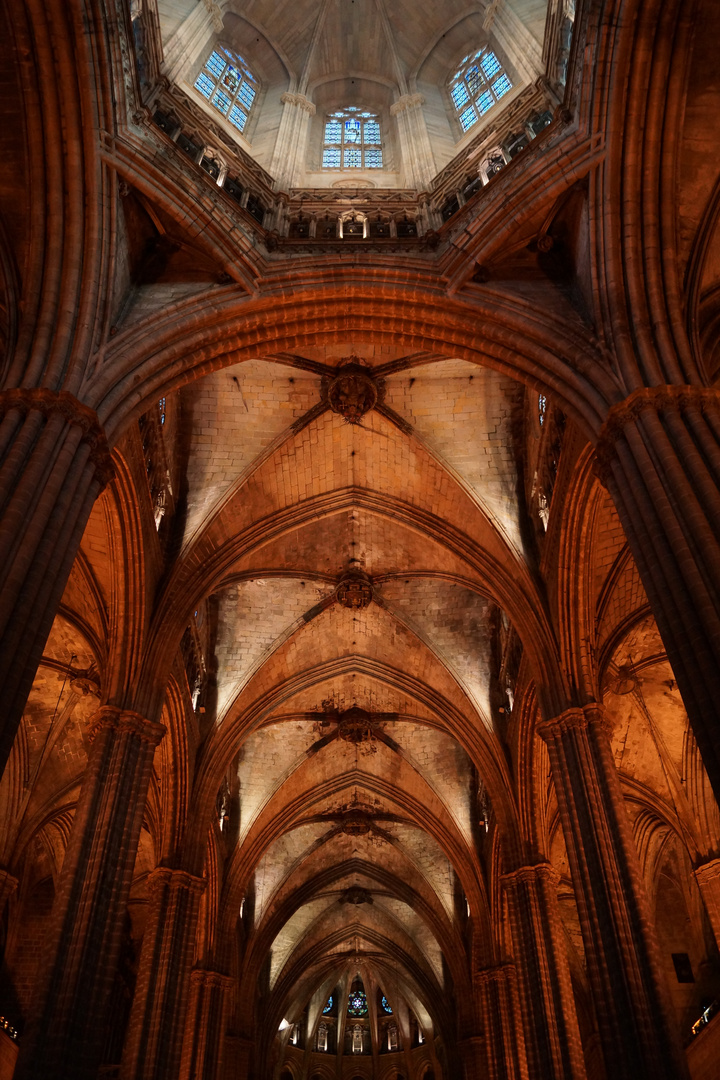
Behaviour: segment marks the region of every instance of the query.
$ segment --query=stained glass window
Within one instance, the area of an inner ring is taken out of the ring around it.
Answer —
[[[348,1004],[347,1015],[351,1017],[361,1017],[368,1015],[368,1009],[365,991],[361,989],[353,989],[350,994],[348,1000]]]
[[[364,111],[357,107],[350,107],[331,114],[327,117],[324,127],[322,166],[326,168],[360,169],[364,167],[375,169],[383,167],[383,156],[380,124],[377,115]]]
[[[223,45],[217,45],[213,50],[193,85],[240,133],[244,130],[257,93],[257,81],[242,57],[232,52]]]
[[[449,84],[449,91],[462,131],[466,132],[502,97],[513,88],[509,77],[503,70],[501,62],[493,51],[485,48],[464,57],[459,69],[451,78]]]
[[[323,1010],[323,1014],[326,1015],[332,1011],[333,1007],[334,999],[331,994]]]
[[[392,1010],[388,1002],[386,997],[383,995],[381,998],[381,1005],[383,1009],[386,1014],[392,1014]]]

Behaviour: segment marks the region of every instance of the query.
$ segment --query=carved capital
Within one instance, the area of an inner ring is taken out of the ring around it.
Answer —
[[[480,986],[509,982],[515,978],[515,965],[510,962],[506,962],[481,969],[476,969],[473,973],[473,985]]]
[[[91,459],[96,468],[96,475],[103,489],[115,474],[106,437],[95,412],[67,391],[54,391],[44,387],[26,388],[8,388],[0,393],[0,415],[4,415],[13,410],[25,415],[32,411],[37,411],[47,418],[58,413],[72,426],[81,428],[83,441],[89,445]]]
[[[184,891],[201,895],[206,885],[205,878],[197,877],[184,870],[167,868],[160,866],[150,873],[148,877],[148,888],[151,894],[159,895],[165,888],[174,891]]]
[[[712,883],[716,883],[720,884],[720,858],[715,858],[704,863],[698,866],[694,869],[694,875],[698,883],[701,887],[710,885]]]
[[[229,976],[213,970],[196,968],[190,973],[190,983],[209,988],[215,988],[225,991],[231,989],[233,984],[233,979]]]
[[[417,93],[413,94],[406,94],[402,96],[390,106],[390,113],[394,116],[411,108],[423,105],[425,101],[424,95]]]
[[[285,92],[280,96],[281,103],[290,105],[299,108],[310,116],[316,115],[316,107],[314,103],[303,95],[297,93]]]
[[[222,33],[224,26],[222,13],[217,3],[213,0],[204,0],[205,6],[211,17],[213,28],[216,33]]]
[[[639,388],[622,401],[611,407],[600,431],[596,447],[597,469],[600,478],[604,480],[616,455],[616,443],[622,436],[627,425],[648,411],[660,412],[665,409],[684,410],[689,408],[718,410],[720,406],[720,391],[714,388],[684,385],[661,385]]]
[[[547,743],[560,738],[572,730],[586,730],[592,726],[598,726],[607,736],[611,736],[612,732],[611,725],[602,706],[597,703],[591,703],[582,707],[571,707],[556,717],[540,721],[536,728],[536,733]]]
[[[539,882],[548,882],[553,888],[557,888],[562,876],[547,862],[521,867],[502,876],[502,883],[507,887],[515,887],[521,884],[528,884],[533,885]]]
[[[90,728],[89,737],[92,742],[103,730],[111,729],[119,733],[129,733],[152,746],[156,746],[167,731],[163,724],[150,720],[131,710],[125,710],[112,706],[104,705],[95,714]]]

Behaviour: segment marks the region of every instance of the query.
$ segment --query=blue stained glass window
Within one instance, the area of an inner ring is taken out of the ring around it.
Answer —
[[[459,109],[469,100],[469,95],[466,87],[464,83],[457,83],[451,90],[451,94],[456,108]]]
[[[484,80],[477,66],[473,64],[464,75],[471,95],[475,97],[484,81]]]
[[[376,114],[364,111],[352,105],[340,111],[329,114],[324,125],[323,155],[322,160],[323,168],[336,168],[353,169],[366,168],[377,169],[383,167],[382,140],[379,120]]]
[[[214,51],[207,62],[206,67],[218,80],[221,76],[226,64],[225,58],[216,51]]]
[[[246,83],[243,83],[238,94],[238,101],[242,102],[249,110],[251,107],[255,97],[255,90]]]
[[[211,79],[203,72],[200,75],[196,81],[195,86],[203,95],[205,97],[209,99],[215,88],[215,86]]]
[[[345,121],[344,139],[346,143],[359,143],[362,141],[361,134],[361,125],[359,121],[355,119],[349,119]]]
[[[502,62],[492,50],[481,49],[474,54],[468,54],[462,62],[460,68],[448,82],[449,91],[462,131],[466,132],[503,96],[512,88],[512,83],[507,73],[503,71]]]
[[[487,52],[481,61],[481,65],[484,75],[488,80],[501,70],[501,66],[497,58],[493,52]]]
[[[221,84],[232,96],[238,89],[241,82],[241,74],[231,65],[228,66],[222,77]]]
[[[470,107],[461,114],[459,119],[464,131],[467,131],[478,119],[477,115],[474,109]]]
[[[381,1005],[385,1013],[392,1015],[392,1010],[388,1002],[386,997],[383,995],[381,999]]]
[[[330,121],[326,123],[325,132],[325,144],[340,144],[342,140],[342,128],[339,121]]]
[[[490,90],[485,90],[477,100],[476,103],[479,113],[482,115],[490,109],[494,103],[494,99]]]
[[[212,100],[212,103],[217,109],[223,113],[227,113],[231,103],[231,98],[221,90],[218,90]]]
[[[325,1015],[329,1014],[332,1010],[334,1001],[333,995],[331,995],[328,1000],[323,1010],[323,1014]]]
[[[238,131],[243,132],[256,95],[256,80],[241,57],[234,54],[224,46],[218,46],[211,53],[194,84],[195,88],[220,112],[225,115]]]
[[[241,132],[243,131],[247,120],[247,115],[241,109],[235,105],[230,109],[229,118],[230,122]]]
[[[492,89],[497,100],[511,89],[511,84],[509,79],[506,74],[504,74],[492,84]]]

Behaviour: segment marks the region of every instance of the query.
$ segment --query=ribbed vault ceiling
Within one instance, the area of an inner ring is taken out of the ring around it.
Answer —
[[[317,348],[302,356],[257,359],[210,375],[180,394],[180,411],[186,466],[185,530],[179,560],[166,596],[195,604],[208,595],[202,618],[212,619],[212,693],[203,695],[209,729],[201,789],[226,791],[223,830],[231,861],[223,917],[231,925],[241,909],[248,940],[244,982],[265,987],[267,1037],[282,1040],[307,1007],[317,1019],[331,988],[348,985],[357,974],[392,997],[406,1027],[412,1015],[430,1037],[450,1021],[442,1002],[460,990],[467,973],[456,962],[469,909],[480,927],[487,911],[478,862],[489,814],[507,802],[506,766],[491,700],[491,649],[499,583],[482,570],[488,559],[517,569],[507,577],[530,581],[521,539],[512,419],[519,389],[497,374],[456,359],[405,357],[365,348],[359,365],[379,387],[378,405],[353,424],[330,407],[325,387],[349,357]],[[368,576],[372,602],[354,609],[340,603],[337,582],[357,572]],[[470,759],[489,763],[479,777]],[[361,709],[360,731],[349,721]]]

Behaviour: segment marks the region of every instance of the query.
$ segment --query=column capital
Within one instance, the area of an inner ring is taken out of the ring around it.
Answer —
[[[91,459],[95,465],[97,478],[104,488],[113,477],[115,472],[110,451],[104,431],[95,412],[67,391],[55,391],[45,387],[19,387],[0,390],[0,414],[4,415],[13,410],[25,415],[32,411],[40,412],[46,419],[53,415],[60,415],[71,425],[80,428],[83,434],[83,441],[89,445]]]
[[[720,858],[713,858],[695,867],[693,872],[699,884],[704,885],[713,882],[720,882]]]
[[[608,737],[612,735],[612,726],[601,704],[593,702],[581,707],[570,707],[555,717],[542,720],[536,726],[536,734],[546,742],[553,741],[573,729],[580,730],[595,726],[603,730]]]
[[[480,968],[474,970],[472,976],[473,985],[478,986],[495,983],[506,982],[513,980],[516,975],[516,971],[515,964],[509,960],[496,965]]]
[[[638,388],[621,401],[611,406],[599,433],[596,448],[598,471],[602,479],[615,455],[615,443],[623,435],[625,427],[645,412],[669,409],[685,410],[689,408],[704,410],[710,408],[718,409],[720,405],[720,391],[716,388],[688,385],[659,385]]]
[[[402,95],[399,99],[390,106],[390,113],[394,116],[404,111],[414,107],[421,106],[425,101],[424,95],[418,93]]]
[[[160,742],[167,730],[163,724],[150,720],[131,710],[125,710],[112,706],[106,705],[101,707],[95,713],[90,726],[89,738],[91,742],[97,737],[102,730],[109,729],[136,735],[140,740],[155,746]]]
[[[299,108],[311,116],[315,115],[316,111],[316,107],[314,103],[303,95],[298,93],[284,92],[280,99],[283,104],[289,104]]]
[[[232,977],[217,971],[210,969],[194,968],[191,973],[190,978],[191,984],[198,985],[205,987],[214,987],[224,991],[230,989],[233,985],[233,981]]]
[[[556,888],[561,879],[560,875],[548,861],[536,864],[527,865],[501,875],[501,882],[506,886],[513,887],[520,884],[533,884],[539,881],[546,881]]]
[[[197,877],[184,870],[159,866],[149,874],[147,881],[149,890],[156,895],[164,888],[169,888],[174,891],[183,890],[201,895],[206,887],[206,880],[201,877]]]

